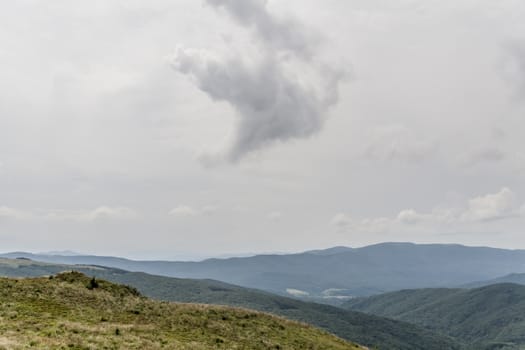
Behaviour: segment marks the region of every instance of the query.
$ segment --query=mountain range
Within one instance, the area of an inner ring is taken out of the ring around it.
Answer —
[[[99,265],[172,277],[220,280],[231,284],[264,290],[283,295],[288,295],[337,304],[342,300],[352,297],[367,296],[401,289],[443,287],[455,287],[478,281],[494,279],[508,274],[525,272],[525,251],[455,245],[437,244],[384,243],[360,248],[338,247],[295,254],[269,255],[221,259],[209,259],[197,262],[155,261],[139,261],[114,257],[76,255],[72,256],[60,255],[46,255],[17,252],[0,255],[9,258],[24,257],[39,261],[58,263]]]
[[[372,348],[387,349],[525,349],[525,285],[525,256],[525,251],[455,245],[396,243],[384,243],[361,248],[337,247],[294,254],[259,255],[248,257],[209,259],[197,262],[157,261],[139,261],[116,257],[49,254],[34,254],[23,252],[5,253],[0,261],[0,275],[15,277],[43,276],[73,270],[113,282],[132,286],[145,295],[159,300],[208,304],[218,304],[253,309],[308,323],[328,331],[340,337]]]

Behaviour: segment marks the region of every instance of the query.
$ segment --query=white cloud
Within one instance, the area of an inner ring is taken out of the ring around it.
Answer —
[[[331,220],[331,224],[339,230],[367,233],[377,233],[393,231],[394,229],[405,230],[410,228],[417,229],[432,229],[455,228],[466,225],[472,225],[494,220],[503,219],[522,216],[525,217],[525,205],[518,206],[515,194],[509,189],[504,186],[499,192],[476,197],[469,200],[463,208],[437,208],[427,213],[421,213],[413,209],[407,209],[400,211],[398,215],[394,217],[383,217],[375,218],[353,219],[349,216],[343,213],[336,214]]]
[[[337,228],[341,230],[348,228],[352,223],[352,219],[347,215],[343,213],[338,213],[331,219],[330,223],[336,227]]]
[[[355,219],[346,214],[342,213],[338,213],[330,221],[333,226],[335,226],[338,231],[349,231],[365,233],[373,233],[384,232],[388,230],[391,225],[391,220],[383,217],[375,218]]]
[[[408,209],[400,212],[397,217],[397,221],[401,222],[402,223],[411,225],[412,224],[416,224],[420,222],[425,219],[425,216],[416,212],[416,211],[412,209]]]
[[[395,219],[396,223],[407,225],[430,224],[437,225],[447,224],[456,221],[462,210],[457,208],[437,208],[428,213],[420,213],[413,209],[409,209],[403,210],[399,213]]]
[[[216,213],[218,209],[215,205],[206,205],[200,208],[196,208],[188,205],[179,205],[168,212],[169,215],[173,216],[184,217],[188,217],[200,215],[205,216],[210,216]]]
[[[137,213],[133,210],[127,207],[117,207],[101,206],[91,210],[64,210],[60,209],[50,210],[37,210],[27,211],[6,207],[0,207],[0,217],[8,217],[20,220],[44,220],[61,221],[68,220],[84,222],[88,222],[100,220],[129,220],[137,217]]]
[[[185,205],[181,205],[174,208],[169,212],[169,216],[170,215],[181,217],[188,217],[197,215],[198,212],[190,206]]]
[[[466,221],[483,221],[500,219],[519,214],[519,211],[516,205],[516,196],[509,188],[502,188],[498,193],[481,196],[469,200],[468,205],[468,209],[461,215],[460,219]]]
[[[114,207],[102,206],[97,208],[79,216],[79,219],[84,220],[90,221],[110,219],[124,220],[136,218],[137,214],[133,209],[126,207]]]
[[[59,210],[51,211],[41,215],[42,218],[50,220],[69,220],[89,222],[100,220],[129,220],[137,217],[137,213],[133,209],[126,207],[117,207],[101,206],[91,210]]]
[[[385,217],[380,217],[376,218],[367,218],[360,221],[356,227],[360,232],[367,233],[379,233],[386,232],[390,230],[392,226],[392,219]]]
[[[0,206],[0,218],[20,219],[24,219],[30,217],[29,213],[16,209],[5,206]]]

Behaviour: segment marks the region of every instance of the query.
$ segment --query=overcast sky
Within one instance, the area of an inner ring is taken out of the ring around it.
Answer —
[[[386,241],[441,242],[525,249],[525,3],[521,0],[323,0],[192,0],[36,1],[3,2],[0,17],[0,250],[51,251],[64,250],[142,258],[186,259],[225,254],[298,251],[340,245],[357,246]]]

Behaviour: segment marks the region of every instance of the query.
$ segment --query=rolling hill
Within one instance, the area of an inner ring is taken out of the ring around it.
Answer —
[[[437,244],[419,245],[408,243],[385,243],[355,249],[343,247],[285,255],[259,255],[251,257],[220,259],[210,259],[199,262],[137,261],[114,257],[84,256],[37,255],[19,252],[2,255],[9,258],[26,257],[35,260],[55,263],[100,265],[135,271],[180,278],[214,279],[242,286],[260,289],[284,295],[292,293],[296,296],[305,296],[320,301],[324,300],[339,301],[351,296],[366,296],[389,291],[411,288],[452,287],[475,281],[491,279],[507,274],[525,271],[525,251]]]
[[[349,309],[387,317],[412,323],[440,333],[448,335],[466,344],[472,349],[525,349],[525,286],[505,283],[491,285],[474,289],[434,289],[406,290],[379,295],[366,298],[359,298],[345,302],[344,307]]]
[[[0,259],[0,275],[13,276],[29,276],[54,274],[66,270],[77,270],[91,276],[133,286],[145,295],[157,299],[170,301],[226,305],[247,308],[271,313],[291,319],[308,323],[324,329],[345,339],[354,341],[364,345],[380,349],[434,349],[439,350],[459,348],[458,344],[447,337],[441,336],[407,323],[324,305],[297,300],[253,289],[245,288],[213,280],[197,280],[172,278],[97,266],[80,265],[76,266],[44,263],[23,259]]]
[[[191,304],[181,304],[153,301],[143,297],[133,288],[90,278],[78,272],[69,272],[50,277],[18,279],[0,278],[0,349],[23,349],[27,348],[50,349],[218,349],[315,349],[353,350],[364,349],[357,345],[343,340],[316,328],[255,311],[227,307]]]

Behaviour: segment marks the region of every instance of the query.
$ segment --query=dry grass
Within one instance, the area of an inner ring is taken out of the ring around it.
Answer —
[[[132,288],[103,281],[97,281],[99,287],[89,288],[91,279],[77,272],[61,274],[54,278],[14,279],[0,278],[0,349],[196,349],[310,349],[314,350],[331,349],[363,349],[315,328],[255,311],[216,306],[192,304],[181,304],[152,301],[141,296]]]

